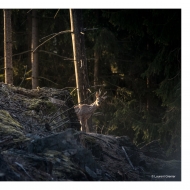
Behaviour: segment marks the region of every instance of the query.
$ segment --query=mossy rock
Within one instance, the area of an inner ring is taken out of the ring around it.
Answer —
[[[40,99],[35,98],[31,99],[25,99],[24,102],[30,110],[34,110],[38,112],[38,111],[42,109],[42,106],[44,110],[48,113],[56,111],[56,107],[53,103],[48,100],[44,99]]]
[[[28,140],[28,138],[26,138],[23,132],[23,128],[20,124],[19,122],[12,118],[10,114],[8,114],[10,113],[4,110],[0,110],[0,137],[6,138],[8,136],[13,138],[13,142],[16,142]]]
[[[46,159],[47,160],[51,161],[53,163],[53,167],[52,174],[57,180],[74,180],[78,181],[79,180],[84,181],[82,180],[87,180],[87,178],[86,176],[80,168],[78,168],[78,166],[70,160],[70,158],[62,154],[63,153],[55,150],[47,150],[41,155],[44,155]],[[72,175],[72,179],[71,177]]]
[[[92,145],[96,144],[96,139],[92,137],[88,136],[86,136],[82,139],[86,142],[84,143],[90,144],[94,144]]]

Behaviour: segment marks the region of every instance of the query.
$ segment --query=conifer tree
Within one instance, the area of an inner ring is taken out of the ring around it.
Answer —
[[[34,50],[37,48],[38,44],[38,27],[37,14],[37,10],[33,9],[35,10],[32,10],[32,31],[31,48],[32,52],[31,53],[31,57],[32,73],[32,89],[36,89],[39,85],[38,78],[39,74],[38,63],[38,50]]]

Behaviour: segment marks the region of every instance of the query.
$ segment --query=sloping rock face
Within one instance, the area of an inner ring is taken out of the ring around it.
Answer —
[[[36,90],[28,90],[7,85],[0,83],[0,180],[3,181],[169,181],[181,181],[181,162],[177,160],[164,160],[164,154],[155,154],[161,151],[160,147],[156,145],[159,142],[153,142],[146,145],[141,148],[136,147],[127,136],[120,137],[91,133],[86,133],[79,131],[80,125],[74,112],[72,99],[68,92],[69,91],[44,88]]]

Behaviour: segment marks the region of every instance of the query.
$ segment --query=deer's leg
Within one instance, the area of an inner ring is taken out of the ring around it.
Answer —
[[[86,118],[85,123],[86,132],[91,132],[89,130],[88,121],[87,123],[88,120]]]
[[[83,119],[81,119],[81,123],[82,131],[85,132],[86,132],[85,127],[85,120]]]

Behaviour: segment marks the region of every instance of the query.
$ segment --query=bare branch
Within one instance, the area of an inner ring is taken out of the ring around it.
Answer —
[[[90,86],[91,88],[100,87],[105,87],[104,83],[103,85],[98,85]]]
[[[19,86],[21,86],[25,78],[27,67],[27,65],[23,66],[25,67],[25,71],[24,76],[22,79],[22,80]]]
[[[58,85],[60,85],[52,81],[51,80],[44,77],[37,77],[45,80],[46,80],[53,83],[53,84]]]
[[[60,10],[59,8],[54,17],[54,20]]]
[[[43,52],[46,53],[57,56],[64,59],[65,60],[69,60],[73,61],[73,59],[71,58],[64,57],[52,52],[50,52],[43,50],[39,50],[39,52]]]
[[[17,162],[14,163],[19,166],[26,174],[29,178],[34,179],[26,172],[25,168],[22,166],[23,165]]]
[[[31,9],[26,13],[28,13],[33,10]]]
[[[30,52],[32,51],[30,50],[29,50],[16,54],[12,55],[15,56],[23,54]]]
[[[67,31],[62,31],[58,33],[57,33],[53,36],[48,39],[35,48],[33,52],[35,52],[38,48],[44,44],[58,35],[65,33],[71,33],[71,30],[65,30]]]
[[[39,50],[39,52],[42,52],[57,56],[64,59],[65,60],[73,61],[73,59],[71,58],[64,57],[55,53],[46,51],[44,50]],[[12,55],[12,57],[15,56],[21,55],[27,53],[32,52],[32,50],[28,50],[17,54]],[[5,58],[3,57],[1,58],[0,59],[1,60],[3,60]]]
[[[122,148],[129,163],[133,169],[135,169],[131,161],[128,156],[126,151],[124,147],[122,145]]]
[[[180,72],[179,72],[172,78],[171,78],[167,80],[172,80],[178,76]]]
[[[30,50],[29,50],[16,54],[12,55],[12,57],[19,55],[21,55],[32,51]],[[5,59],[4,58],[4,57],[0,59],[1,60]]]
[[[50,36],[57,34],[58,33],[54,33],[50,34],[40,39],[39,42],[42,42],[40,41]]]
[[[70,93],[72,96],[72,93],[78,88],[74,88]]]

